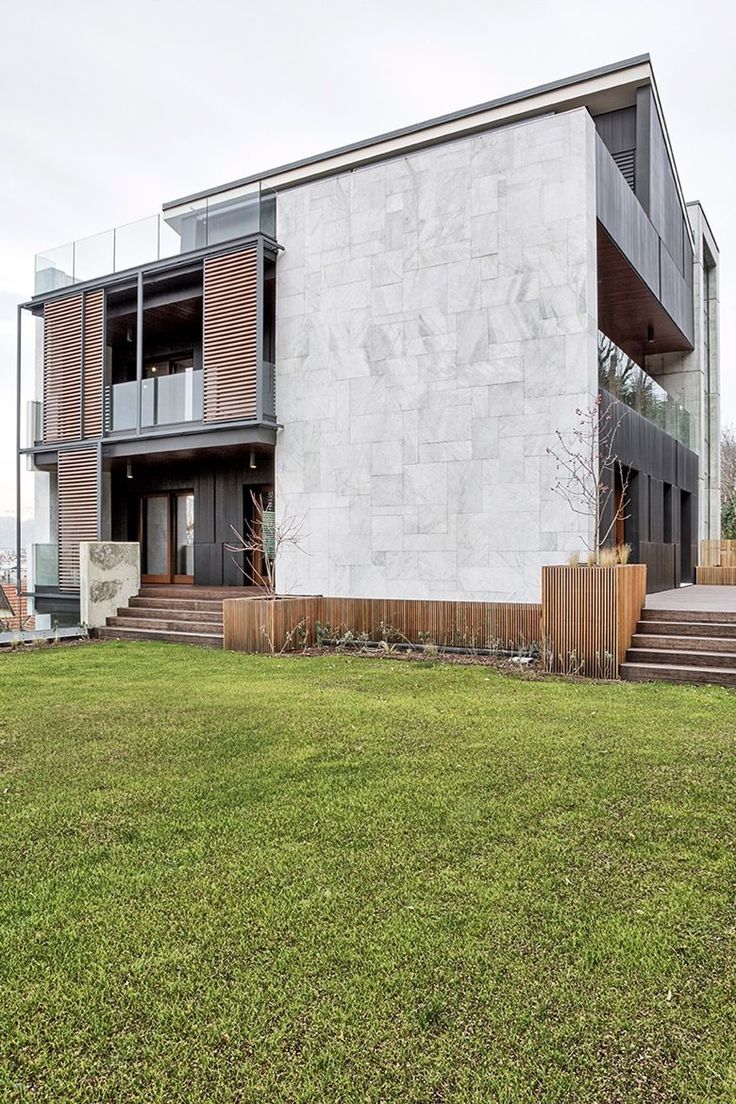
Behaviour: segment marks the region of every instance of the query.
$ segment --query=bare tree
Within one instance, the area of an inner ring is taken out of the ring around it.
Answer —
[[[736,496],[736,432],[733,425],[727,425],[722,429],[720,450],[721,472],[721,499],[722,505]]]
[[[720,449],[721,483],[721,512],[722,534],[725,539],[736,539],[736,432],[733,425],[727,425],[722,429]]]
[[[252,586],[262,588],[265,597],[276,598],[276,568],[284,549],[291,546],[302,551],[304,520],[291,516],[285,517],[277,526],[271,494],[264,503],[263,497],[251,492],[252,518],[248,520],[242,533],[234,526],[229,526],[235,538],[233,543],[224,545],[232,555],[233,562]]]
[[[616,412],[616,406],[603,407],[603,396],[599,392],[592,407],[576,410],[577,420],[576,428],[566,435],[557,429],[558,449],[547,448],[547,452],[556,462],[557,479],[551,489],[567,502],[576,514],[591,519],[593,523],[592,543],[583,538],[584,543],[597,563],[601,550],[615,533],[618,524],[626,518],[626,496],[629,480],[628,472],[615,453],[615,438],[625,414]],[[610,475],[608,481],[603,478],[604,474]]]

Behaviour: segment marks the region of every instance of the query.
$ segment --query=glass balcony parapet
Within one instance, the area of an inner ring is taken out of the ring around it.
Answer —
[[[141,409],[141,427],[145,428],[203,421],[203,370],[199,370],[143,379],[140,385]],[[107,429],[113,433],[136,430],[137,420],[138,382],[134,380],[113,385],[108,388],[107,411]]]
[[[695,448],[695,439],[692,415],[642,368],[600,331],[598,337],[598,381],[600,387],[667,433],[688,448]]]
[[[36,254],[34,294],[38,295],[126,270],[140,265],[190,252],[260,232],[276,239],[276,193],[256,183],[169,208],[161,213]]]
[[[39,543],[31,545],[32,565],[32,581],[34,587],[59,587],[59,575],[58,571],[59,553],[57,543]]]

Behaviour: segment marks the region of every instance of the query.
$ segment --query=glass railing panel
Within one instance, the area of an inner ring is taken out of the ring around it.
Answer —
[[[114,272],[120,272],[157,258],[160,254],[159,229],[160,216],[155,215],[118,227],[114,232],[115,239],[114,258]]]
[[[207,244],[212,245],[256,233],[260,230],[260,189],[258,185],[248,185],[207,198]]]
[[[31,448],[42,440],[42,403],[38,400],[29,400],[26,405],[27,414],[26,429],[26,447]]]
[[[156,426],[201,421],[202,417],[203,373],[201,369],[148,379],[142,382],[142,426]]]
[[[110,427],[114,432],[135,429],[137,422],[136,412],[137,394],[137,382],[134,380],[117,384],[110,387]]]
[[[33,572],[33,587],[58,587],[58,543],[40,543],[31,545]]]
[[[70,286],[74,281],[74,242],[47,251],[43,254],[37,254],[35,258],[35,269],[34,294],[42,294]]]
[[[74,266],[74,282],[81,282],[92,279],[100,275],[114,272],[114,231],[110,230],[77,241],[75,245]]]
[[[260,231],[275,240],[277,227],[276,220],[276,212],[277,208],[276,199],[276,192],[271,189],[261,189],[260,218]]]
[[[598,342],[598,381],[600,387],[689,448],[693,448],[695,443],[692,415],[642,368],[608,338],[599,331]]]
[[[167,209],[162,215],[154,215],[36,255],[34,294],[40,294],[131,268],[160,259],[194,251],[260,232],[276,238],[276,193],[257,184],[246,185]]]
[[[179,243],[178,252],[183,253],[207,247],[207,199],[202,199],[168,209],[162,217],[162,223],[168,227],[167,241],[171,244],[171,234],[175,235]]]

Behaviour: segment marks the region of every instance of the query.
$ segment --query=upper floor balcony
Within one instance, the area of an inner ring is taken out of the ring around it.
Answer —
[[[598,383],[601,388],[665,432],[689,449],[695,449],[695,437],[692,414],[642,368],[605,335],[598,332]]]
[[[261,232],[275,241],[276,233],[276,193],[255,183],[170,207],[164,212],[44,251],[35,257],[34,295],[41,295],[132,269],[145,264],[207,248]]]

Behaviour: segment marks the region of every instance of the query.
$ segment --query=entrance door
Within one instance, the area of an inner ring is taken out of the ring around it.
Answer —
[[[147,583],[178,584],[192,584],[194,580],[194,494],[190,491],[152,493],[142,496],[140,518],[141,568],[142,581]]]

